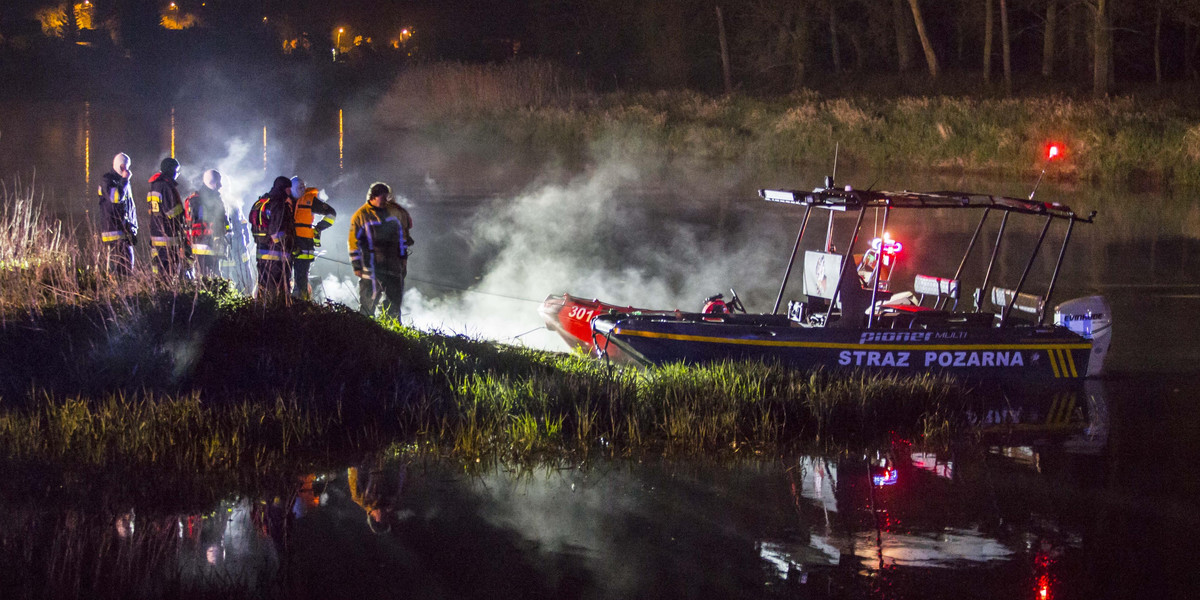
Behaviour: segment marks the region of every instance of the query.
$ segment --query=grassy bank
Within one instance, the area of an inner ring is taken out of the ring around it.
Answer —
[[[934,377],[890,378],[799,372],[763,363],[623,369],[582,357],[416,330],[367,318],[341,305],[261,305],[238,293],[224,280],[171,283],[143,274],[125,279],[109,276],[94,249],[66,238],[59,224],[38,213],[30,201],[9,201],[0,294],[0,454],[19,464],[65,465],[80,472],[156,468],[195,474],[242,470],[260,472],[282,464],[377,450],[392,443],[409,450],[474,459],[488,457],[522,460],[603,454],[775,451],[814,442],[860,446],[893,434],[920,435],[948,424],[961,392],[949,380]]]
[[[840,162],[875,172],[909,169],[1029,176],[1042,169],[1045,145],[1051,141],[1065,145],[1065,156],[1051,165],[1046,177],[1118,184],[1200,187],[1200,115],[1167,100],[1126,97],[1098,100],[1050,96],[998,99],[985,96],[881,97],[825,97],[811,91],[783,97],[710,96],[688,91],[593,94],[562,70],[537,62],[497,66],[433,65],[405,71],[381,104],[378,117],[390,126],[424,130],[434,143],[452,143],[466,147],[491,146],[583,162],[620,155],[653,164],[666,158],[731,161],[756,165],[830,164],[837,144]]]
[[[197,473],[226,468],[259,470],[287,456],[303,459],[378,448],[393,442],[408,449],[473,458],[496,456],[520,460],[602,454],[774,451],[815,441],[855,445],[886,439],[889,434],[921,435],[946,423],[960,398],[952,381],[934,377],[899,378],[796,371],[762,363],[620,369],[583,357],[525,349],[377,323],[339,306],[261,307],[245,301],[224,301],[208,289],[187,297],[165,294],[139,299],[134,338],[114,342],[105,326],[84,327],[108,319],[107,307],[83,306],[41,315],[37,330],[8,326],[0,330],[0,343],[5,349],[22,348],[21,357],[7,353],[0,425],[0,456],[102,469],[117,463],[166,466]],[[280,340],[290,332],[304,332],[315,352]],[[75,355],[63,348],[92,349]]]

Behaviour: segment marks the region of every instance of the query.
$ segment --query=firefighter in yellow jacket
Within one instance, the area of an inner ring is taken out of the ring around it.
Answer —
[[[370,186],[365,204],[355,212],[351,220],[348,243],[350,257],[355,274],[359,279],[360,311],[372,317],[382,296],[386,294],[388,302],[384,307],[387,313],[397,319],[401,316],[401,305],[407,268],[407,258],[413,242],[410,233],[413,223],[408,211],[396,203],[387,184],[378,181]]]
[[[308,280],[311,265],[316,256],[316,248],[320,246],[320,238],[321,232],[333,225],[336,217],[336,210],[318,197],[320,192],[317,188],[306,187],[301,177],[291,177],[291,196],[296,199],[293,216],[293,243],[292,252],[293,286],[292,295],[295,299],[311,299],[311,287]],[[320,215],[322,219],[314,224],[314,215]]]

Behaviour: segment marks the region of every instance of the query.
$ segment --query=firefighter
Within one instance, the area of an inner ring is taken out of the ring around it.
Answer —
[[[151,186],[147,199],[150,205],[151,227],[151,237],[153,252],[151,263],[153,272],[164,277],[190,278],[191,251],[186,232],[185,207],[178,189],[177,179],[180,169],[180,164],[175,158],[167,157],[160,162],[160,171],[150,178],[149,182]]]
[[[399,320],[409,251],[414,242],[409,233],[413,224],[409,212],[396,203],[387,184],[378,181],[370,186],[366,203],[355,212],[351,220],[348,243],[350,256],[355,274],[359,279],[360,311],[372,317],[383,294],[387,294],[388,304],[384,307],[388,314]]]
[[[265,301],[273,301],[289,298],[291,269],[290,258],[292,223],[292,207],[290,194],[291,182],[287,177],[280,176],[275,179],[271,190],[256,201],[250,212],[249,218],[253,235],[257,248],[258,281],[254,298]]]
[[[230,245],[225,255],[221,259],[220,263],[223,276],[232,281],[241,292],[248,294],[252,292],[254,285],[254,277],[250,266],[253,244],[249,224],[239,205],[231,205],[227,213],[231,228]]]
[[[293,268],[293,298],[311,300],[311,289],[308,276],[311,265],[316,256],[316,248],[320,246],[320,238],[321,232],[333,225],[337,212],[328,204],[319,198],[319,190],[315,188],[306,188],[302,179],[294,176],[291,180],[291,196],[296,199],[294,211],[294,227],[293,234],[294,246],[292,250]],[[314,215],[322,215],[322,220],[313,225]]]
[[[113,157],[113,170],[104,175],[98,190],[100,210],[100,239],[106,255],[106,266],[109,272],[120,275],[130,275],[135,265],[134,248],[137,242],[138,220],[130,183],[131,173],[131,158],[122,152]]]
[[[219,277],[221,258],[227,254],[230,244],[231,225],[226,215],[220,192],[222,185],[222,177],[218,171],[211,169],[203,173],[203,185],[185,201],[185,211],[189,228],[188,235],[192,252],[195,258],[195,276]]]

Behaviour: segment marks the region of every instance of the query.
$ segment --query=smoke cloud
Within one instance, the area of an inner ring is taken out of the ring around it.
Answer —
[[[428,274],[411,271],[405,302],[406,321],[422,329],[434,329],[550,349],[566,349],[561,339],[544,328],[536,308],[548,294],[566,293],[648,308],[698,310],[707,296],[724,292],[728,298],[730,286],[765,301],[763,281],[776,281],[782,260],[772,243],[746,243],[754,239],[731,217],[721,231],[719,199],[696,199],[671,191],[647,193],[654,185],[639,168],[627,162],[611,161],[565,182],[534,185],[524,193],[490,202],[468,222],[470,249],[484,266],[478,283],[462,294],[427,298],[419,293]]]

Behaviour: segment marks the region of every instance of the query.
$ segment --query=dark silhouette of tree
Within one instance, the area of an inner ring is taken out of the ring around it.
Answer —
[[[993,49],[994,33],[994,21],[993,0],[984,0],[985,6],[985,23],[983,55],[983,73],[985,83],[990,83],[991,67],[991,61]]]
[[[1012,74],[1011,51],[1011,38],[1009,28],[1008,0],[1000,0],[1001,27],[1002,47],[1002,60],[1004,75],[1005,94],[1012,94]]]
[[[1041,72],[1044,77],[1050,77],[1053,73],[1054,67],[1057,33],[1057,16],[1058,0],[1046,0],[1046,6],[1043,35],[1042,60],[1042,67]]]
[[[893,23],[894,27],[898,68],[901,73],[908,71],[912,60],[912,42],[911,37],[912,19],[903,5],[904,0],[892,0]]]
[[[924,53],[931,78],[937,79],[939,70],[938,61],[933,46],[926,29],[925,24],[919,5],[919,0],[908,0],[914,22]]]

